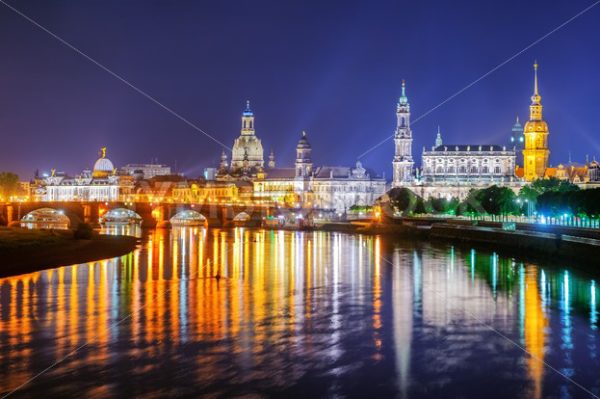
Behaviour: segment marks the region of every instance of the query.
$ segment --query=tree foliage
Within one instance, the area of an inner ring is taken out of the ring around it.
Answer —
[[[461,214],[470,213],[485,213],[494,215],[509,214],[514,214],[519,213],[519,207],[516,201],[516,194],[509,188],[494,185],[484,189],[476,190],[471,191],[467,198],[458,208],[457,212]]]
[[[534,181],[530,184],[522,188],[519,193],[519,197],[535,203],[540,195],[549,192],[558,192],[560,193],[578,191],[579,187],[565,180],[560,180],[554,177],[546,179],[539,179]]]
[[[578,215],[586,215],[592,217],[596,217],[600,216],[600,188],[595,189],[564,191],[550,191],[540,195],[538,198],[538,212],[549,215],[555,215],[567,213]]]
[[[416,210],[417,204],[418,196],[410,190],[406,188],[402,187],[403,188],[394,188],[389,191],[388,194],[390,200],[390,204],[394,210],[403,214],[411,214]]]

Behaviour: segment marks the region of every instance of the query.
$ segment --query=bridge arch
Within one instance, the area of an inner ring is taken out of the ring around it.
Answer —
[[[55,209],[54,208],[44,207],[29,212],[21,218],[20,223],[21,226],[33,229],[47,228],[66,229],[73,224],[70,217],[66,215],[64,211]]]
[[[104,224],[136,224],[141,223],[142,218],[139,214],[132,210],[127,208],[114,208],[109,210],[100,217],[100,221]]]
[[[195,210],[190,209],[186,209],[178,212],[170,218],[170,222],[172,226],[207,226],[208,222],[206,217],[199,212]]]

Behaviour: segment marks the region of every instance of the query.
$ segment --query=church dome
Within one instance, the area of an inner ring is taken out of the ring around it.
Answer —
[[[93,177],[104,177],[109,175],[113,173],[114,167],[113,163],[106,157],[106,148],[103,148],[101,157],[95,162],[93,170]]]

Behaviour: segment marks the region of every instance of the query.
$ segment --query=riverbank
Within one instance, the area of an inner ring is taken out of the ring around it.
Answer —
[[[502,251],[503,254],[531,260],[562,261],[575,262],[586,267],[593,266],[594,268],[600,264],[600,232],[596,230],[571,228],[552,226],[517,225],[517,229],[512,231],[503,229],[499,223],[474,224],[467,220],[457,220],[453,221],[436,219],[427,220],[406,218],[387,223],[354,222],[350,223],[329,223],[319,226],[317,230],[362,234],[378,234],[389,235],[401,238],[444,242],[448,242],[463,247],[491,248]]]
[[[138,242],[137,238],[126,236],[112,236],[95,234],[91,240],[80,240],[73,238],[73,232],[66,230],[29,230],[17,228],[0,228],[0,277],[4,277],[28,273],[60,266],[82,263],[124,255],[134,250]]]

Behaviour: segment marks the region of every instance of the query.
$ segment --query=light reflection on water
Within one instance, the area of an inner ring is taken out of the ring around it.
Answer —
[[[586,393],[543,364],[547,363],[597,394],[599,392],[598,284],[574,270],[557,269],[513,261],[492,253],[396,241],[389,238],[320,232],[293,232],[238,229],[224,230],[189,227],[143,232],[131,226],[111,226],[109,233],[144,236],[142,248],[120,258],[44,271],[0,280],[0,392],[10,391],[86,342],[86,346],[18,392],[23,396],[83,396],[87,397],[192,395],[345,396],[452,397],[580,397]],[[522,346],[528,354],[507,340]]]

